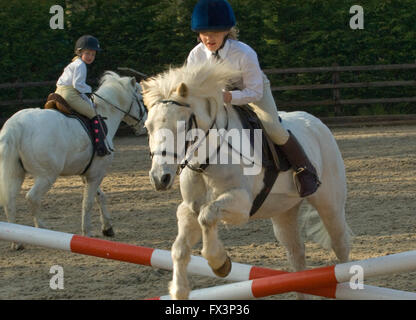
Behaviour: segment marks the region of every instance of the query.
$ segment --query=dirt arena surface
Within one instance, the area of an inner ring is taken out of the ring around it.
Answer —
[[[347,220],[355,235],[352,244],[351,260],[357,260],[386,255],[416,249],[416,126],[344,128],[332,129],[341,150],[346,166],[348,187]],[[26,245],[24,251],[12,251],[8,242],[0,241],[0,299],[140,299],[167,294],[167,287],[172,272],[137,265]],[[115,159],[101,187],[108,197],[108,207],[112,215],[115,237],[109,240],[150,247],[169,250],[176,236],[176,207],[181,202],[177,180],[172,190],[160,193],[153,190],[148,177],[150,162],[146,137],[120,137],[115,139],[116,150]],[[271,223],[268,219],[251,222],[243,226],[220,229],[220,235],[232,261],[279,269],[289,270],[284,249],[275,240]],[[70,233],[80,233],[81,221],[82,182],[79,177],[59,178],[43,201],[42,218],[49,229]],[[364,283],[416,292],[416,272],[404,274],[365,279]],[[313,268],[337,263],[335,255],[321,248],[316,244],[306,241],[307,266]],[[29,175],[25,181],[18,202],[17,223],[32,226],[33,222],[24,202],[24,196],[34,182]],[[61,265],[64,271],[64,290],[52,290],[48,284],[52,276],[49,272],[52,265]],[[208,287],[226,283],[226,281],[192,275],[191,280],[193,289]],[[101,238],[98,210],[96,207],[92,219],[95,234]],[[266,299],[295,299],[294,292],[270,297]],[[3,210],[0,210],[0,221],[6,220]],[[199,255],[200,245],[194,248],[193,254]]]

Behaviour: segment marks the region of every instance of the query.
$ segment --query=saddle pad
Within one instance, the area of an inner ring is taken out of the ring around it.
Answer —
[[[48,100],[45,105],[45,109],[55,110],[55,111],[59,112],[67,117],[77,119],[80,123],[89,136],[91,140],[92,142],[93,140],[92,129],[90,121],[90,119],[78,113],[77,113],[72,109],[62,109],[63,104],[60,103],[55,100]]]
[[[46,103],[44,107],[46,109],[52,109],[60,112],[69,118],[73,118],[78,120],[88,134],[93,144],[94,138],[93,129],[91,124],[91,120],[87,117],[75,111],[67,102],[62,96],[56,93],[51,93],[48,97]],[[101,121],[104,131],[105,135],[107,135],[108,131],[107,125],[106,125],[105,121]],[[102,117],[101,120],[105,120]]]
[[[290,164],[283,153],[277,145],[272,142],[263,129],[260,121],[254,111],[247,105],[241,106],[233,106],[239,116],[239,117],[244,129],[250,129],[250,141],[252,148],[254,144],[254,129],[262,129],[262,164],[265,170],[263,181],[264,185],[262,189],[254,200],[250,212],[250,216],[254,215],[264,202],[271,190],[273,185],[277,178],[280,171],[286,171],[290,169]],[[273,160],[273,156],[269,146],[274,146],[277,156],[277,163]],[[269,138],[269,141],[265,140]],[[281,121],[280,116],[279,119]]]
[[[250,142],[252,147],[254,148],[254,129],[262,129],[262,163],[265,168],[271,167],[275,167],[275,164],[269,145],[273,145],[275,149],[276,153],[278,157],[278,168],[275,169],[278,171],[286,171],[290,169],[290,164],[284,154],[281,150],[278,145],[274,144],[270,139],[263,128],[259,119],[254,111],[247,105],[243,105],[239,106],[233,106],[239,117],[244,129],[250,129]],[[282,119],[279,117],[280,123]],[[271,143],[267,143],[268,139]]]
[[[67,117],[72,118],[78,120],[88,135],[92,144],[93,148],[93,152],[90,160],[88,164],[81,174],[84,174],[88,170],[91,164],[95,154],[96,150],[96,145],[94,139],[93,127],[91,123],[92,120],[87,117],[80,114],[70,107],[70,106],[63,97],[55,93],[51,93],[48,97],[47,101],[44,108],[54,110],[61,113]],[[103,118],[101,118],[101,122],[104,130],[104,134],[107,135],[108,131],[107,125]]]

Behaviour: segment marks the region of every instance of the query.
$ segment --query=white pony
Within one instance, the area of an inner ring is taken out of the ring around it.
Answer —
[[[0,203],[4,208],[8,222],[15,222],[16,197],[27,172],[34,177],[34,185],[26,195],[26,199],[33,216],[35,227],[45,227],[38,215],[40,208],[42,196],[51,188],[58,176],[81,175],[85,185],[82,206],[82,234],[91,236],[90,214],[93,204],[94,198],[96,198],[100,211],[103,235],[114,236],[110,219],[110,215],[106,207],[106,196],[99,187],[113,159],[113,154],[103,157],[94,156],[92,160],[93,148],[90,138],[78,120],[66,116],[54,110],[35,108],[28,108],[18,112],[6,121],[0,133]],[[102,77],[94,100],[97,106],[97,112],[103,117],[107,117],[106,123],[108,128],[107,141],[113,148],[113,138],[122,120],[134,127],[141,125],[143,116],[147,114],[140,100],[140,87],[135,78],[127,77],[121,77],[114,72],[108,71]],[[20,249],[21,245],[13,243],[12,248]],[[87,172],[83,172],[87,167],[90,162]]]
[[[184,166],[184,156],[177,153],[170,155],[177,159],[172,164],[164,158],[169,155],[159,130],[172,131],[176,143],[179,136],[177,129],[179,123],[187,123],[187,131],[196,126],[206,132],[211,128],[233,128],[242,129],[241,123],[236,113],[231,106],[224,106],[221,91],[236,74],[222,62],[210,62],[197,66],[176,68],[141,83],[143,91],[144,102],[149,109],[148,118],[145,123],[149,136],[149,145],[152,157],[152,166],[149,174],[151,182],[157,190],[166,190],[172,186],[176,173],[180,174],[180,188],[183,200],[177,210],[178,234],[171,251],[173,262],[173,278],[169,286],[171,297],[175,299],[187,299],[190,289],[187,276],[187,265],[190,259],[191,249],[202,237],[202,254],[216,275],[224,277],[230,272],[231,262],[218,236],[217,224],[221,222],[231,224],[244,223],[251,219],[271,218],[276,238],[286,247],[289,262],[295,271],[302,270],[306,267],[304,246],[298,221],[300,204],[304,200],[299,197],[292,178],[293,170],[280,173],[267,199],[256,213],[250,217],[249,213],[254,199],[263,187],[264,168],[258,175],[244,175],[244,163],[236,164],[210,164],[205,170],[194,171],[201,164],[195,162],[196,156],[192,154],[186,161],[193,166]],[[303,146],[309,158],[317,170],[322,186],[306,200],[317,210],[329,235],[328,243],[340,261],[344,262],[349,259],[350,233],[345,219],[346,185],[345,170],[342,157],[335,140],[329,129],[318,119],[305,112],[280,113],[284,127],[291,130]],[[320,219],[320,228],[313,231],[320,231],[324,228]],[[181,173],[180,167],[184,167]]]

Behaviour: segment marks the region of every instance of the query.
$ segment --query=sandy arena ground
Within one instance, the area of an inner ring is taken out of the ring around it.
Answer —
[[[338,142],[345,161],[348,185],[347,220],[355,235],[352,245],[351,260],[358,260],[416,249],[416,126],[391,127],[341,128],[332,130]],[[0,299],[140,299],[167,294],[167,285],[172,272],[137,265],[26,245],[24,251],[12,251],[9,243],[0,240]],[[109,240],[169,250],[176,236],[176,208],[180,201],[180,197],[177,180],[172,190],[161,193],[152,190],[148,176],[150,164],[146,137],[119,137],[114,141],[117,148],[114,162],[101,187],[108,197],[108,208],[112,214],[115,237]],[[274,238],[271,222],[267,219],[228,229],[221,227],[220,234],[232,261],[279,269],[289,270],[284,249]],[[79,177],[68,177],[59,179],[43,201],[42,218],[50,229],[71,233],[80,233],[81,215],[82,183]],[[364,282],[368,284],[416,292],[416,272],[405,274],[379,277]],[[334,254],[321,248],[308,240],[306,244],[307,265],[311,268],[333,264],[337,262]],[[18,203],[17,224],[33,225],[32,218],[25,208],[24,195],[34,182],[29,175],[25,181]],[[48,284],[52,275],[48,272],[53,265],[61,265],[64,271],[64,290],[52,290]],[[202,288],[222,284],[227,281],[191,276],[192,288]],[[92,216],[94,231],[99,238],[104,238],[100,233],[100,225],[97,207]],[[267,299],[295,299],[294,292],[270,297]],[[1,209],[0,220],[5,221],[5,215]],[[200,244],[192,253],[199,255]]]

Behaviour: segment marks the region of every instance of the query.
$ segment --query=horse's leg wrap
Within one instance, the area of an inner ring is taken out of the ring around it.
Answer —
[[[102,122],[104,121],[100,115],[95,115],[91,120],[91,124],[93,131],[94,146],[98,156],[103,156],[111,154],[109,150],[107,148],[105,141],[106,137],[106,133],[104,131]]]
[[[299,143],[294,135],[289,131],[289,138],[287,142],[283,145],[279,146],[286,156],[295,171],[294,176],[295,184],[301,197],[305,197],[311,195],[317,190],[321,183],[318,178],[316,170],[309,160],[302,147]]]

